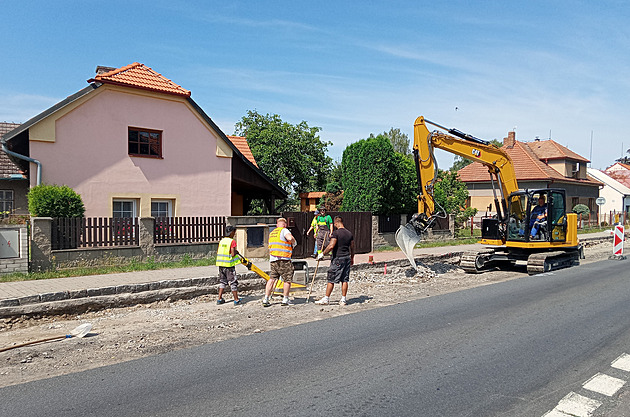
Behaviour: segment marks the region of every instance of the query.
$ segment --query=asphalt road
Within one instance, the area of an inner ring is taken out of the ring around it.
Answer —
[[[379,416],[542,416],[570,392],[584,393],[583,383],[595,374],[609,369],[612,360],[630,351],[630,261],[604,261],[550,274],[530,277],[314,322],[68,375],[0,389],[0,416],[118,416],[291,415]],[[599,411],[614,408],[616,399],[593,394],[603,405]]]

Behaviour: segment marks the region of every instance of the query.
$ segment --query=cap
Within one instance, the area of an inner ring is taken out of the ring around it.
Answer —
[[[225,236],[229,236],[232,232],[236,230],[236,228],[235,227],[231,225],[227,225],[225,229]]]
[[[318,215],[320,213],[318,209],[317,208],[314,212],[315,215]]]

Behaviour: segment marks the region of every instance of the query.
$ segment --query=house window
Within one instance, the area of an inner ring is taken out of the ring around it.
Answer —
[[[13,190],[0,190],[0,218],[4,218],[9,216],[13,211],[14,199],[14,195]]]
[[[155,218],[160,217],[172,217],[172,202],[168,200],[152,200],[151,205],[151,216]]]
[[[573,208],[577,205],[579,204],[579,197],[572,197],[572,208]]]
[[[142,156],[158,158],[162,158],[162,132],[154,130],[133,128],[128,128],[128,154],[134,156]]]
[[[136,200],[126,200],[118,199],[113,201],[113,218],[127,218],[136,217]]]

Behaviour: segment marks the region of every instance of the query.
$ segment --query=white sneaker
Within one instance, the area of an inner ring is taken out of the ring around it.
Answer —
[[[341,299],[339,302],[340,307],[341,306],[345,306],[347,305],[347,301],[345,299]]]
[[[288,299],[283,299],[282,303],[281,301],[281,306],[293,306],[294,304],[291,300],[287,298]]]
[[[329,304],[329,300],[328,297],[323,297],[323,298],[317,301],[315,301],[315,304],[322,305],[327,305]]]

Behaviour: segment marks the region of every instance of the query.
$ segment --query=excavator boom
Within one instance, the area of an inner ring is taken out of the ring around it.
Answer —
[[[414,135],[413,154],[416,167],[418,183],[418,212],[408,224],[400,227],[396,233],[396,241],[415,269],[416,265],[413,255],[413,249],[420,240],[427,229],[431,227],[438,217],[446,217],[446,211],[436,203],[434,196],[434,186],[437,180],[438,172],[438,165],[434,155],[434,149],[441,149],[471,160],[479,162],[487,168],[494,187],[495,180],[500,193],[500,200],[495,191],[495,204],[499,219],[503,221],[507,220],[507,198],[513,192],[519,190],[512,161],[505,151],[488,142],[455,129],[449,129],[428,120],[421,116],[416,119],[414,126]],[[431,125],[437,129],[429,130],[427,125]]]

